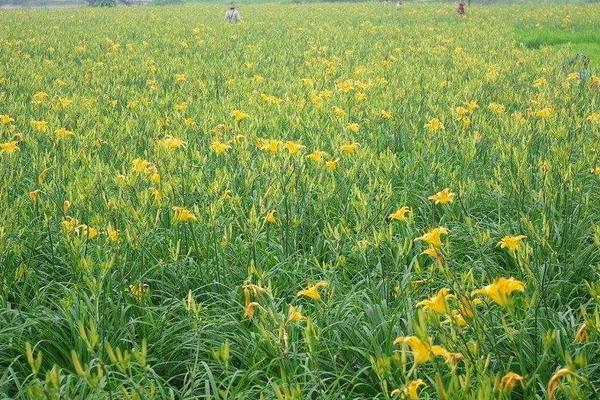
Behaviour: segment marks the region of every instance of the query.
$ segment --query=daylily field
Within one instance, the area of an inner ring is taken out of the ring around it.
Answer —
[[[0,11],[0,398],[13,399],[589,399],[600,398],[600,65],[569,63],[576,51],[568,46],[531,48],[523,47],[513,32],[553,28],[576,32],[583,26],[600,26],[600,6],[472,6],[465,17],[456,15],[453,4],[363,4],[251,5],[241,7],[243,22],[232,26],[223,21],[224,6],[196,6]]]

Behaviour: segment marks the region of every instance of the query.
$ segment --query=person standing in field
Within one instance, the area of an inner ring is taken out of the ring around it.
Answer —
[[[225,21],[229,22],[230,23],[236,23],[241,21],[241,17],[239,12],[236,8],[234,4],[232,3],[229,9],[226,11],[225,16]]]
[[[464,2],[461,1],[458,6],[457,9],[457,13],[460,15],[465,15],[465,9]]]

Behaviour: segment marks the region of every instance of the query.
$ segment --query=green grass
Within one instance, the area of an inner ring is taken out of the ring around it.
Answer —
[[[553,27],[530,30],[517,30],[517,40],[522,43],[527,47],[533,49],[539,49],[545,46],[556,46],[560,48],[564,48],[573,53],[582,53],[589,57],[593,66],[597,67],[600,66],[600,31],[591,26],[578,26],[574,27],[569,27],[567,30],[561,27]]]

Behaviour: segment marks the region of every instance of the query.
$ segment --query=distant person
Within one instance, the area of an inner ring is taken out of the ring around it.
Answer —
[[[225,16],[225,21],[229,22],[230,23],[236,23],[241,21],[241,17],[239,12],[236,8],[234,4],[232,3],[229,9],[226,11]]]
[[[458,6],[457,9],[457,13],[460,15],[465,15],[465,7],[464,2],[461,1]]]
[[[401,7],[401,3],[402,4],[401,0],[398,0],[396,3],[396,8],[398,11]]]

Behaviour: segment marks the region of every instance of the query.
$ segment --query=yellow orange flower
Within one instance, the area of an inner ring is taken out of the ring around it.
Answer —
[[[218,140],[216,140],[211,143],[210,147],[212,151],[218,154],[223,153],[230,149],[232,145],[227,144]]]
[[[270,210],[266,215],[264,218],[265,222],[272,224],[273,224],[277,223],[277,219],[275,216],[276,211],[274,210]]]
[[[385,119],[391,119],[393,115],[392,114],[391,112],[385,110],[381,110],[380,112],[380,116]]]
[[[141,284],[133,285],[129,285],[129,290],[132,295],[139,300],[140,299],[142,298],[148,293],[149,289],[149,285],[140,283]]]
[[[300,152],[304,147],[304,146],[298,143],[291,141],[287,141],[283,144],[283,148],[287,150],[289,154],[296,154]]]
[[[31,122],[31,126],[36,130],[42,132],[47,132],[48,128],[48,123],[47,121],[39,120],[32,120]]]
[[[71,131],[61,127],[60,129],[55,130],[55,134],[57,138],[62,139],[64,139],[70,136],[74,136],[74,133]]]
[[[9,154],[13,153],[19,150],[19,148],[16,141],[12,140],[14,141],[4,142],[6,143],[0,143],[0,153],[4,153]]]
[[[490,298],[491,300],[504,307],[509,304],[511,294],[516,291],[521,292],[525,292],[525,284],[511,277],[512,278],[499,277],[493,283],[488,285],[481,289],[474,290],[471,295],[483,295]]]
[[[266,139],[264,140],[263,140],[259,147],[260,150],[270,153],[277,153],[282,143],[278,140],[272,139]]]
[[[170,135],[166,135],[160,142],[160,143],[164,148],[169,149],[176,149],[187,146],[187,142],[184,141],[178,138],[176,138]]]
[[[337,165],[340,160],[339,158],[334,158],[336,159],[332,159],[325,162],[325,166],[328,170],[332,171],[333,170],[337,167]]]
[[[359,144],[355,142],[351,143],[345,144],[340,147],[340,151],[345,154],[350,154],[356,151],[356,150],[359,146]]]
[[[98,236],[98,230],[94,228],[84,224],[79,226],[75,229],[76,233],[81,236],[88,239],[93,239]]]
[[[2,114],[1,116],[0,114],[0,123],[5,124],[9,124],[12,122],[14,122],[14,120],[11,116],[6,114]]]
[[[297,297],[301,297],[302,296],[307,297],[315,301],[319,301],[321,298],[319,290],[324,287],[327,287],[330,283],[326,281],[320,281],[315,284],[309,286],[305,289],[301,290],[297,293]]]
[[[431,132],[435,132],[441,130],[445,128],[443,123],[437,118],[432,118],[429,122],[424,125],[424,128],[428,129]]]
[[[442,226],[443,227],[438,227],[430,229],[427,233],[415,239],[415,240],[419,241],[423,241],[427,243],[435,248],[438,248],[442,246],[441,236],[449,233],[448,229]]]
[[[552,116],[554,112],[553,108],[549,107],[546,107],[544,108],[534,112],[534,115],[539,118],[544,119],[548,118]]]
[[[500,248],[505,249],[505,248],[512,251],[516,251],[520,249],[522,245],[522,240],[526,238],[526,236],[522,235],[518,235],[516,236],[506,236],[501,239],[497,244]]]
[[[418,391],[421,386],[426,386],[425,382],[421,379],[417,379],[409,382],[402,390],[396,389],[390,393],[390,397],[394,397],[403,395],[406,398],[410,400],[418,400],[419,398]]]
[[[420,306],[427,310],[430,310],[436,313],[441,314],[447,314],[449,311],[447,301],[447,299],[455,297],[454,295],[450,294],[450,289],[446,288],[442,288],[432,297],[421,301],[417,303],[417,306]]]
[[[504,113],[505,109],[505,106],[501,104],[493,102],[488,105],[488,107],[489,109],[498,114]]]
[[[435,194],[428,197],[428,199],[433,201],[436,204],[440,204],[445,205],[453,202],[456,193],[450,192],[449,188],[446,188],[441,191]]]
[[[291,322],[298,322],[304,320],[306,320],[306,318],[297,308],[292,305],[289,306],[288,317],[288,321]]]
[[[411,209],[410,208],[406,206],[402,206],[388,216],[389,219],[397,221],[404,221],[407,219],[407,215],[411,213]]]
[[[175,217],[176,221],[181,222],[190,222],[197,221],[197,217],[188,209],[183,207],[175,206],[176,207],[172,207],[172,208],[175,213]]]
[[[547,83],[547,81],[545,77],[541,77],[533,81],[533,86],[538,88],[541,87],[545,86]]]
[[[310,154],[305,157],[308,158],[312,160],[317,162],[322,160],[326,155],[326,152],[318,150],[315,150]]]
[[[248,114],[245,113],[239,110],[232,110],[231,112],[231,116],[233,117],[235,121],[239,122],[244,120],[248,118]]]
[[[351,123],[347,125],[347,129],[352,132],[355,133],[357,133],[360,129],[360,125],[357,123]]]
[[[346,111],[341,108],[334,106],[332,108],[333,112],[336,117],[342,117],[346,115]]]
[[[120,234],[119,230],[115,229],[111,226],[109,225],[106,232],[108,239],[112,242],[118,242],[119,240]]]

